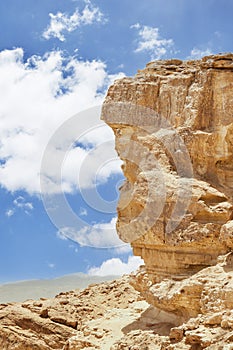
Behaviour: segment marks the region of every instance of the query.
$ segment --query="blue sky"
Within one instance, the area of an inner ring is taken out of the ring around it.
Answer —
[[[2,0],[0,4],[0,144],[0,242],[1,246],[0,265],[0,283],[10,281],[38,278],[50,278],[70,273],[80,272],[100,274],[124,273],[134,268],[140,263],[139,258],[134,258],[129,247],[118,239],[115,228],[118,188],[123,179],[119,162],[114,151],[114,141],[112,131],[99,120],[99,110],[108,86],[117,78],[134,74],[151,60],[176,57],[181,59],[196,58],[213,53],[232,52],[232,19],[233,1],[197,0],[127,0],[120,2],[116,0],[56,0]]]

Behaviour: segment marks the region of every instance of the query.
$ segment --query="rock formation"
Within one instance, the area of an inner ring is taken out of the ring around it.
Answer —
[[[232,248],[232,234],[233,161],[233,55],[229,54],[224,56],[210,56],[198,61],[183,62],[178,60],[158,61],[150,63],[133,78],[127,78],[117,81],[109,90],[103,109],[103,118],[114,130],[116,137],[116,149],[124,164],[123,168],[126,180],[122,189],[118,209],[118,233],[123,240],[131,242],[135,255],[139,255],[144,259],[147,270],[153,282],[167,278],[182,279],[207,266],[214,265],[218,256],[227,252]]]
[[[201,314],[206,315],[215,312],[231,312],[232,306],[230,300],[232,271],[231,258],[233,243],[233,54],[208,56],[198,61],[188,61],[172,60],[151,62],[133,78],[125,78],[118,81],[109,89],[103,108],[102,117],[113,130],[116,138],[116,149],[123,162],[123,169],[126,179],[122,187],[118,208],[118,220],[117,227],[120,238],[131,243],[135,255],[139,255],[144,259],[145,267],[132,278],[131,284],[154,306],[177,315],[177,322],[181,323]]]

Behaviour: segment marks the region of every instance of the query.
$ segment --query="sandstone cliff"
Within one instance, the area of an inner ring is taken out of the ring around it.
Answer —
[[[151,62],[133,78],[125,78],[118,81],[109,89],[103,108],[103,118],[113,129],[116,139],[116,149],[123,162],[123,169],[126,179],[122,188],[118,208],[118,218],[117,227],[119,235],[124,241],[131,243],[135,255],[140,255],[144,260],[145,266],[131,281],[132,285],[154,306],[177,315],[177,322],[181,323],[202,314],[205,325],[208,321],[204,318],[215,313],[232,312],[232,283],[233,211],[233,54],[208,56],[198,61],[188,61],[172,60]],[[187,343],[207,347],[194,334]],[[215,319],[212,324],[220,325],[222,321]],[[179,334],[182,340],[184,334],[183,329]]]
[[[210,56],[198,61],[183,62],[178,60],[160,61],[149,63],[146,68],[138,73],[135,78],[127,78],[117,81],[109,90],[103,109],[103,118],[114,130],[116,137],[116,150],[124,162],[123,170],[127,180],[122,188],[118,209],[118,233],[123,240],[131,242],[135,253],[144,259],[147,270],[153,282],[168,277],[179,279],[189,276],[206,266],[215,264],[218,256],[227,252],[232,248],[233,242],[231,238],[233,223],[232,219],[233,171],[233,55],[229,54],[224,56]]]

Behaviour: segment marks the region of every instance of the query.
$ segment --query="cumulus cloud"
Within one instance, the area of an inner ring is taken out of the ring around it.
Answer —
[[[107,260],[102,263],[100,267],[93,267],[89,269],[88,274],[93,275],[103,276],[110,275],[119,275],[128,274],[136,270],[139,266],[144,264],[143,260],[139,257],[135,256],[129,256],[128,260],[125,264],[121,259],[117,258],[114,258]]]
[[[43,37],[46,39],[55,38],[59,39],[61,41],[65,41],[64,32],[72,32],[79,27],[89,25],[100,22],[103,23],[106,21],[103,14],[98,7],[92,5],[90,1],[86,1],[86,5],[81,11],[77,8],[74,13],[70,16],[66,13],[59,12],[55,14],[51,13],[49,14],[50,18],[50,23],[46,29],[43,33]]]
[[[159,32],[159,28],[155,27],[145,26],[138,23],[135,24],[131,26],[132,29],[136,29],[138,32],[137,47],[135,50],[136,53],[142,52],[146,52],[150,54],[151,59],[159,59],[161,58],[170,52],[171,52],[172,48],[174,45],[174,43],[172,39],[168,39],[162,38]]]
[[[122,161],[119,160],[114,148],[114,141],[112,131],[107,135],[106,131],[98,128],[98,133],[102,136],[102,140],[100,144],[96,144],[96,138],[89,136],[91,141],[95,142],[94,146],[88,149],[84,149],[80,147],[74,147],[69,150],[63,164],[63,190],[66,192],[72,192],[74,187],[77,186],[82,189],[86,188],[94,187],[98,184],[106,182],[107,180],[113,173],[118,174],[122,173],[121,167]],[[104,129],[108,130],[104,125]],[[107,143],[108,147],[105,147]]]
[[[0,113],[0,185],[10,191],[24,190],[31,194],[40,193],[40,180],[41,162],[45,148],[56,129],[76,113],[85,109],[102,103],[107,87],[116,77],[124,75],[108,75],[104,62],[98,61],[83,61],[73,57],[65,57],[61,51],[52,51],[43,56],[32,56],[25,60],[23,49],[18,48],[13,50],[5,50],[0,53],[0,94],[1,98]],[[70,154],[66,156],[63,168],[63,180],[64,186],[63,190],[72,191],[77,187],[77,179],[73,161],[80,166],[81,162],[89,151],[79,146],[70,148]],[[83,136],[83,142],[87,145],[95,145],[106,137],[113,140],[113,133],[104,123],[99,121],[101,128]],[[53,164],[64,149],[54,147],[51,151],[51,166],[47,173],[48,177],[54,175],[50,173]],[[107,174],[102,174],[102,180],[107,179],[110,169]],[[93,182],[93,174],[85,183],[86,187],[89,180]],[[54,186],[56,191],[61,191],[61,186]],[[81,122],[84,128],[87,116]],[[69,138],[63,134],[65,144]],[[99,115],[96,115],[96,120],[99,120]],[[98,150],[95,157],[99,157]],[[63,138],[59,141],[63,144]]]
[[[205,56],[211,55],[213,53],[211,49],[209,48],[207,48],[203,50],[196,47],[194,47],[191,51],[190,56],[189,54],[188,59],[200,59]]]
[[[81,229],[76,229],[73,227],[65,227],[57,232],[57,236],[62,239],[66,239],[67,238],[72,240],[78,243],[82,246],[86,246],[98,248],[115,248],[117,252],[125,253],[129,251],[129,245],[124,243],[119,237],[116,231],[116,219],[117,218],[113,217],[110,222],[104,223],[98,223],[91,225],[84,225]]]

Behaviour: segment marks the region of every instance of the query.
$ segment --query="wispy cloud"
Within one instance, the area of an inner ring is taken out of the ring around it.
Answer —
[[[191,59],[199,59],[205,56],[211,55],[213,53],[211,49],[209,48],[202,49],[195,47],[191,50],[191,51],[190,55],[186,58]]]
[[[23,196],[20,196],[16,198],[13,202],[14,205],[18,208],[20,208],[24,210],[33,210],[34,208],[32,203],[31,202],[27,202]]]
[[[17,210],[18,209],[24,210],[23,211],[24,213],[29,215],[30,213],[34,208],[32,202],[27,202],[23,196],[19,196],[13,200],[13,204],[12,208],[8,209],[5,213],[6,216],[9,217],[13,216]]]
[[[89,269],[88,274],[93,275],[105,276],[110,275],[119,275],[128,274],[136,270],[139,266],[144,264],[144,262],[140,257],[134,256],[129,256],[128,260],[125,264],[122,260],[118,258],[114,258],[107,260],[102,263],[100,267],[93,267]]]
[[[215,31],[212,35],[207,42],[201,43],[200,43],[192,48],[189,55],[188,55],[187,59],[200,59],[205,56],[210,56],[208,55],[216,54],[222,51],[222,33],[219,31]]]
[[[50,18],[50,23],[46,29],[43,33],[43,37],[47,40],[51,38],[56,38],[63,42],[66,40],[64,33],[67,32],[73,32],[78,28],[82,26],[91,25],[95,23],[102,23],[107,22],[103,14],[98,7],[92,5],[90,1],[86,1],[86,6],[80,11],[77,7],[73,14],[69,16],[67,13],[58,12],[55,14],[51,13],[49,14]]]
[[[6,216],[9,217],[13,216],[15,212],[13,209],[8,209],[5,213]]]
[[[87,216],[88,214],[87,209],[82,207],[81,206],[79,213],[80,216]]]
[[[77,229],[70,227],[63,228],[62,230],[58,231],[57,235],[59,239],[64,239],[68,238],[78,243],[82,246],[86,246],[98,248],[114,248],[118,251],[122,247],[122,253],[129,251],[129,245],[121,241],[116,231],[116,218],[113,218],[110,222],[104,223],[97,223],[93,225],[85,225],[81,228]]]
[[[137,48],[135,49],[135,53],[146,52],[150,55],[151,59],[159,59],[171,52],[174,45],[174,43],[173,39],[166,39],[161,37],[159,30],[159,28],[142,25],[138,23],[135,24],[131,26],[132,29],[136,29],[138,33],[138,37],[136,41],[137,43]]]

